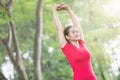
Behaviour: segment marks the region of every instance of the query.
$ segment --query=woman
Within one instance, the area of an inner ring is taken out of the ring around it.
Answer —
[[[74,75],[73,80],[97,80],[97,79],[93,71],[90,59],[90,53],[88,49],[86,47],[84,42],[84,38],[83,33],[81,27],[78,22],[75,16],[70,7],[66,4],[61,4],[59,5],[55,5],[53,11],[54,20],[56,25],[57,30],[59,39],[62,52],[63,52],[72,68],[72,69],[74,73]],[[60,19],[59,20],[58,14],[57,12],[62,10],[66,10],[70,17],[74,26],[69,26],[64,29],[64,34],[63,31]]]

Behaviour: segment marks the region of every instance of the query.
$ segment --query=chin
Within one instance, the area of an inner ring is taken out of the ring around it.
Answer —
[[[75,39],[75,41],[79,41],[81,39]]]
[[[80,38],[76,38],[72,41],[76,41],[80,40]]]
[[[75,40],[80,40],[80,38],[79,38]]]

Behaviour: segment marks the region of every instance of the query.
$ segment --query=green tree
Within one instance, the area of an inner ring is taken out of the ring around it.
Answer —
[[[119,21],[118,16],[116,17],[111,17],[107,15],[105,15],[103,8],[102,9],[103,4],[107,3],[109,0],[79,0],[44,0],[42,4],[41,3],[40,13],[36,14],[36,7],[37,9],[36,3],[40,3],[36,0],[15,0],[14,3],[13,7],[11,8],[12,16],[12,21],[9,17],[4,7],[0,6],[0,32],[1,40],[5,41],[9,41],[10,49],[12,51],[12,55],[14,51],[15,53],[15,48],[12,40],[14,40],[10,38],[14,36],[8,35],[12,33],[11,32],[7,24],[10,21],[14,22],[15,28],[15,33],[17,36],[17,40],[18,40],[21,58],[25,69],[23,70],[25,71],[27,75],[29,80],[33,80],[35,76],[38,76],[35,78],[41,78],[42,75],[42,80],[71,80],[73,76],[73,74],[68,62],[67,61],[65,57],[62,53],[60,49],[56,30],[53,20],[52,12],[53,6],[56,2],[58,4],[64,2],[71,6],[71,7],[75,13],[78,17],[78,18],[81,22],[83,30],[85,37],[85,41],[87,46],[91,52],[92,58],[92,62],[93,68],[99,80],[112,80],[109,74],[108,70],[112,62],[108,54],[107,55],[104,49],[104,43],[108,42],[109,40],[113,39],[118,35],[120,34],[119,31],[119,27],[114,27]],[[5,62],[5,58],[7,55],[5,50],[4,52],[3,44],[2,46],[0,42],[0,64],[4,63]],[[62,15],[59,15],[62,21],[63,25],[63,28],[68,22],[69,24],[69,16],[62,11],[59,13]],[[33,76],[35,75],[32,73],[35,73],[35,69],[41,70],[42,74],[38,75]],[[34,58],[36,53],[38,56],[36,55],[38,61],[35,65],[34,62],[33,56]],[[19,79],[18,78],[19,73],[14,72],[15,79]],[[37,28],[37,19],[39,19],[38,23],[43,22],[42,24],[38,24],[39,28]],[[1,0],[1,1],[4,5],[8,0]],[[28,57],[24,58],[24,54],[25,56],[27,53]],[[38,64],[37,68],[33,67],[37,64]],[[35,46],[38,42],[39,44],[40,45],[36,46]],[[36,52],[35,53],[35,49],[40,51]],[[14,57],[16,60],[16,55]],[[41,26],[42,29],[40,29]],[[43,29],[43,34],[42,32]]]
[[[12,15],[12,11],[11,11],[13,4],[14,1],[12,0],[8,0],[10,1],[0,1],[0,6],[4,9],[6,13],[5,16],[7,16],[8,22],[8,36],[7,34],[6,38],[1,37],[4,35],[0,35],[0,40],[4,47],[4,48],[6,51],[10,59],[19,75],[19,79],[22,80],[28,80],[28,76],[25,70],[24,71],[25,67],[23,63],[20,51],[19,42],[17,38],[17,36],[14,22]],[[35,80],[39,80],[43,79],[40,77],[43,77],[39,74],[41,74],[41,69],[40,60],[41,54],[38,53],[41,53],[41,36],[42,32],[41,32],[42,30],[41,25],[38,24],[42,24],[41,19],[42,19],[41,16],[41,7],[42,1],[40,0],[38,0],[38,5],[36,11],[36,27],[37,25],[36,29],[35,44],[34,56],[36,57],[34,59],[35,63],[34,61],[35,67],[34,65],[35,69],[34,67],[35,71],[34,73],[35,75]],[[12,50],[11,45],[11,41],[12,41],[14,49],[14,51]],[[13,52],[15,51],[15,57],[13,53]]]

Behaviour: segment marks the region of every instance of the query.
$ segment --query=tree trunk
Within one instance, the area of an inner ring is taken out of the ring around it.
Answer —
[[[7,80],[1,71],[0,72],[0,80]]]
[[[17,62],[14,58],[13,54],[11,53],[13,53],[9,47],[7,42],[5,41],[7,40],[5,40],[0,37],[0,41],[1,41],[4,47],[4,48],[8,55],[15,68],[19,75],[19,80],[28,80],[27,75],[24,69],[24,67],[21,61],[19,61]]]
[[[1,35],[0,37],[0,41],[1,39],[3,46],[4,44],[4,47],[7,52],[9,57],[15,68],[19,75],[19,79],[22,80],[28,80],[27,74],[26,74],[24,66],[22,62],[22,58],[21,57],[19,45],[18,40],[16,35],[15,26],[13,22],[12,15],[11,11],[12,7],[14,1],[13,0],[9,0],[5,3],[1,3],[3,2],[0,0],[0,4],[2,8],[3,7],[5,9],[7,14],[9,18],[9,23],[8,21],[9,26],[8,24],[9,30],[11,30],[11,33],[14,46],[16,55],[15,56],[13,55],[13,53],[11,49],[10,50],[9,42],[7,42],[7,40],[2,39]],[[16,58],[13,58],[15,57],[16,56]]]
[[[41,67],[41,55],[42,49],[41,49],[42,35],[42,15],[41,17],[42,13],[42,9],[41,11],[42,7],[42,0],[38,0],[37,4],[36,13],[36,30],[35,37],[34,50],[34,78],[35,76],[34,80],[42,80]]]
[[[9,22],[10,26],[8,27],[11,27],[13,39],[14,47],[15,45],[16,58],[13,64],[14,64],[14,66],[16,69],[19,75],[19,79],[22,80],[28,80],[27,73],[25,72],[25,68],[23,64],[23,62],[21,57],[20,48],[19,50],[19,45],[16,35],[15,31],[15,27],[12,21]],[[9,47],[8,44],[7,46]]]

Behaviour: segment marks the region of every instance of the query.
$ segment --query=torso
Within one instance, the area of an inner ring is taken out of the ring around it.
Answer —
[[[71,66],[74,73],[74,77],[73,80],[97,80],[94,73],[91,65],[90,54],[89,50],[87,49],[83,41],[80,40],[79,43],[80,47],[79,45],[79,48],[76,47],[68,43],[66,43],[66,44],[62,49],[62,50]]]

